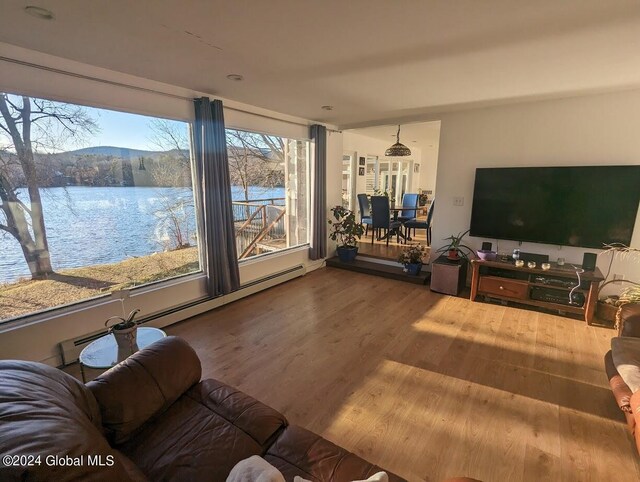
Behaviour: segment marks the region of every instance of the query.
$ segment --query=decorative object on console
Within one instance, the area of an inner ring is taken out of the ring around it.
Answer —
[[[524,267],[524,260],[517,259],[514,264],[515,264],[516,267],[521,268],[519,267]]]
[[[364,228],[362,224],[357,222],[355,215],[352,211],[341,206],[335,206],[331,211],[335,220],[328,220],[328,224],[331,225],[330,239],[337,242],[337,253],[341,262],[352,262],[356,257],[358,252],[357,241],[364,234]]]
[[[447,258],[451,260],[457,260],[461,258],[468,259],[468,255],[474,252],[471,248],[461,243],[464,237],[470,232],[468,230],[463,233],[458,233],[458,235],[452,235],[444,239],[449,241],[449,244],[442,247],[437,250],[438,253],[447,253]]]
[[[385,156],[392,157],[403,157],[411,155],[411,151],[408,147],[401,143],[399,138],[400,134],[400,125],[398,125],[398,129],[396,137],[398,141],[385,151]]]
[[[547,262],[541,264],[541,269],[542,269],[546,271],[550,269],[551,268],[551,264]]]
[[[482,249],[476,252],[476,253],[480,259],[485,260],[492,261],[496,259],[497,255],[498,254],[494,251]],[[492,243],[488,243],[489,245]],[[485,244],[484,242],[483,245]]]
[[[398,258],[398,262],[404,264],[404,271],[411,275],[419,275],[423,265],[422,260],[428,251],[425,247],[419,244],[414,244],[403,249]]]
[[[528,261],[527,264],[528,268],[532,269],[536,267],[536,262],[534,261]]]
[[[559,257],[557,260],[557,265],[560,266],[564,266],[565,262],[565,258],[563,257]]]

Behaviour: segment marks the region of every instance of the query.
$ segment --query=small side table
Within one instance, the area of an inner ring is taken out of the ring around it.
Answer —
[[[112,367],[129,357],[134,352],[129,352],[125,353],[118,349],[114,334],[109,334],[97,339],[85,347],[80,354],[79,359],[83,383],[86,379],[85,369],[99,370],[103,371]],[[138,349],[142,349],[163,338],[166,337],[166,333],[158,328],[148,327],[139,327],[137,331],[137,343]]]
[[[468,263],[466,259],[450,260],[443,254],[433,262],[431,268],[431,275],[430,290],[437,292],[457,296],[464,287],[466,280]]]

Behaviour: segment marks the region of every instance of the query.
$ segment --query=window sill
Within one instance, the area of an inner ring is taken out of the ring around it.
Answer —
[[[249,266],[253,264],[258,263],[266,259],[271,259],[288,255],[295,253],[304,251],[308,251],[310,244],[308,243],[303,244],[284,249],[274,252],[261,254],[250,258],[249,259],[239,260],[239,266]]]

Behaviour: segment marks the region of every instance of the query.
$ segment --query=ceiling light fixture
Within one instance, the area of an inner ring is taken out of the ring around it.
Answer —
[[[234,81],[240,81],[244,80],[244,77],[242,75],[238,74],[230,74],[225,77],[228,79]]]
[[[25,12],[31,16],[39,19],[48,20],[53,20],[54,16],[53,12],[47,9],[41,7],[35,6],[26,6],[24,9]]]
[[[329,105],[325,105],[321,106],[321,109],[328,111],[332,111],[334,108],[333,106]]]
[[[401,143],[399,138],[400,134],[400,125],[398,125],[398,130],[396,136],[397,142],[385,151],[385,156],[394,157],[402,157],[411,155],[411,151],[408,147]]]

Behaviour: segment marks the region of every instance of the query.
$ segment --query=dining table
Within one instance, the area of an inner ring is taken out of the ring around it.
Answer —
[[[378,240],[386,240],[387,238],[391,239],[392,236],[397,236],[403,239],[406,244],[407,238],[401,230],[402,224],[400,226],[395,228],[389,229],[385,235],[378,238]],[[414,211],[417,215],[417,211],[421,208],[417,207],[413,208],[405,207],[399,206],[401,207],[390,207],[390,211],[393,212],[393,221],[398,221],[399,213],[403,211]],[[412,238],[408,238],[409,240]]]

